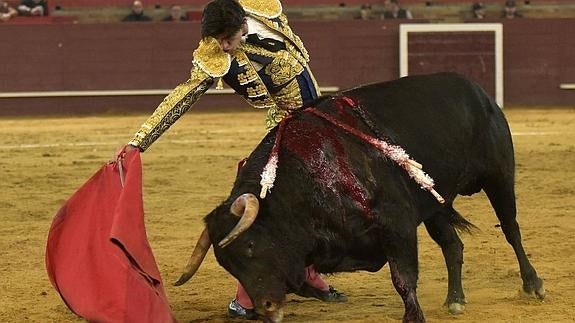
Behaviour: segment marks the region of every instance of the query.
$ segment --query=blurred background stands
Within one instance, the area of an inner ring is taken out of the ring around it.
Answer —
[[[49,22],[102,23],[118,22],[130,11],[132,0],[49,0],[50,14]],[[361,7],[367,5],[371,6],[372,17],[380,17],[384,10],[384,0],[349,0],[345,1],[311,0],[283,0],[284,10],[290,20],[349,20],[356,19],[360,14]],[[432,22],[461,22],[470,20],[470,8],[474,1],[454,0],[401,0],[402,6],[412,12],[414,19]],[[525,18],[575,18],[575,1],[541,0],[517,1],[517,6]],[[171,5],[180,5],[190,21],[199,21],[201,17],[201,10],[210,0],[150,0],[144,1],[145,13],[155,21],[160,21],[170,14]],[[499,19],[503,10],[505,1],[499,0],[484,0],[487,19]],[[19,4],[19,0],[7,0],[14,8]]]

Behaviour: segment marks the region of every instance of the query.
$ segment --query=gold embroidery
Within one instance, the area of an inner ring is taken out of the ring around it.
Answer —
[[[247,93],[249,98],[255,98],[268,95],[268,91],[264,84],[263,83],[261,84],[256,84],[255,86],[251,87],[247,87]]]
[[[288,81],[303,71],[303,66],[307,65],[300,52],[292,45],[287,46],[288,51],[282,50],[277,52],[273,52],[252,44],[247,43],[243,43],[240,48],[244,52],[261,56],[273,58],[273,60],[266,68],[266,73],[272,77],[274,84],[279,85],[285,84]]]
[[[307,66],[309,60],[307,59],[306,58],[294,45],[290,43],[286,43],[286,50],[300,62],[303,66]]]
[[[231,58],[229,54],[223,51],[218,41],[212,37],[208,37],[201,40],[197,49],[193,53],[193,62],[199,66],[205,73],[214,78],[223,76],[228,72],[231,65]]]
[[[260,56],[269,57],[275,57],[275,53],[258,46],[254,45],[250,43],[241,43],[239,49],[244,52],[246,53],[255,54]],[[246,56],[246,59],[249,63],[249,60]]]
[[[285,95],[280,93],[292,93],[285,96],[286,99],[275,102],[282,109],[289,109],[298,108],[303,104],[297,82],[294,78],[303,72],[305,66],[307,65],[301,54],[297,51],[293,45],[287,44],[294,50],[290,52],[282,50],[275,53],[253,45],[245,43],[241,45],[241,52],[274,58],[272,62],[266,66],[264,72],[271,77],[274,84],[278,86],[285,84],[292,81],[288,87],[289,89],[284,88],[278,93],[272,96],[277,100],[279,97]],[[310,75],[314,86],[319,96],[319,89],[313,76],[310,71]],[[296,101],[290,102],[293,98]],[[299,56],[294,57],[294,53]],[[294,91],[298,92],[296,95]]]
[[[238,76],[238,80],[241,86],[251,82],[256,81],[258,77],[257,73],[254,69],[250,68],[247,68],[245,73],[239,73]]]
[[[283,110],[289,111],[294,110],[299,108],[303,105],[303,101],[299,85],[296,79],[294,79],[279,91],[273,95],[274,100],[277,106]]]
[[[246,98],[247,102],[255,108],[266,108],[277,107],[268,90],[253,66],[249,60],[246,54],[243,50],[239,50],[234,53],[234,58],[237,62],[241,62],[245,63],[244,69],[246,71],[244,75],[249,75],[251,80],[252,76],[253,78],[249,83],[253,84],[253,86],[247,88],[248,97]],[[241,82],[239,74],[237,79]],[[242,85],[249,84],[246,83]]]
[[[240,43],[239,48],[240,50],[235,51],[234,54],[234,58],[240,67],[242,67],[250,63],[249,58],[242,52],[243,46],[246,44],[244,43]]]
[[[294,78],[303,71],[303,67],[291,54],[284,50],[281,50],[276,53],[275,57],[272,62],[267,65],[265,69],[265,73],[271,77],[273,84],[277,86],[285,84]]]
[[[214,82],[214,79],[210,77],[198,67],[195,65],[191,72],[190,79],[174,88],[163,100],[150,117],[144,123],[129,144],[139,147],[143,152],[156,140],[192,106],[202,94],[206,92]]]
[[[278,109],[277,107],[273,107],[269,109],[268,109],[266,117],[266,128],[268,131],[274,127],[289,114],[287,111]]]
[[[294,34],[290,27],[289,28],[287,17],[282,13],[279,17],[281,23],[260,17],[256,16],[252,17],[263,23],[270,28],[280,33],[286,37],[295,47],[301,54],[303,58],[306,62],[309,61],[309,55],[303,44],[301,40],[298,36]]]
[[[300,49],[290,42],[284,42],[287,51],[294,57],[299,61],[302,66],[307,66],[307,62],[309,61],[309,57],[299,38],[296,39],[301,43],[301,48],[304,50],[300,50]],[[248,53],[262,56],[267,57],[275,57],[276,53],[270,51],[258,46],[248,43],[243,42],[240,45],[239,49]],[[247,62],[241,62],[244,64]],[[295,38],[296,36],[292,34]]]
[[[261,109],[262,108],[267,108],[265,109],[273,108],[277,108],[277,106],[275,102],[271,97],[272,96],[265,96],[267,97],[263,97],[255,99],[248,99],[247,102],[255,108]]]
[[[223,81],[221,77],[219,78],[218,79],[216,86],[216,90],[220,90],[224,89]]]
[[[246,12],[256,15],[264,17],[270,19],[278,17],[282,12],[282,6],[280,0],[239,0],[239,2]]]

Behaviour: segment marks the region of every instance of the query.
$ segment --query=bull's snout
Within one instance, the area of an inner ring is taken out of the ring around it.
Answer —
[[[282,322],[283,318],[283,302],[276,302],[268,299],[264,299],[259,302],[260,306],[259,305],[258,311],[260,314],[260,318],[265,322],[273,323],[277,323]]]
[[[264,302],[263,306],[266,312],[274,312],[282,308],[277,304],[271,301],[264,301]]]
[[[279,304],[272,302],[268,301],[264,301],[263,307],[265,310],[265,315],[263,318],[263,322],[275,323],[279,323],[282,322],[283,318],[283,310]]]

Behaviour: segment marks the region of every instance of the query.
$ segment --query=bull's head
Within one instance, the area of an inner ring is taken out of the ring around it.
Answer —
[[[224,248],[242,233],[247,230],[256,219],[259,209],[259,203],[256,197],[252,194],[247,193],[237,198],[232,205],[229,212],[240,219],[237,224],[218,244],[219,247]],[[204,228],[200,236],[188,263],[185,268],[184,272],[175,284],[177,286],[181,285],[191,279],[198,269],[206,255],[211,245],[211,243],[208,228]]]
[[[207,226],[202,233],[183,273],[175,285],[182,285],[192,277],[199,267],[211,245],[213,244],[216,258],[223,267],[240,281],[250,296],[258,313],[264,316],[267,321],[280,322],[283,315],[282,308],[286,293],[298,287],[304,280],[303,270],[304,266],[303,259],[300,264],[291,264],[293,257],[286,257],[285,251],[262,225],[253,225],[260,210],[258,198],[253,194],[247,193],[240,196],[228,207],[226,203],[222,204],[206,217]],[[222,228],[230,228],[229,221],[238,221],[230,232],[222,232]]]

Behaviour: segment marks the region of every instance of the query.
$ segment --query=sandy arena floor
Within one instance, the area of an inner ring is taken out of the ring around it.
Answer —
[[[459,199],[455,207],[481,230],[474,235],[462,235],[465,244],[464,285],[468,303],[464,315],[450,316],[442,306],[447,286],[445,264],[440,250],[420,227],[420,273],[418,296],[428,322],[575,322],[575,316],[575,137],[575,109],[552,110],[507,108],[505,112],[512,128],[517,160],[517,200],[524,245],[534,265],[545,282],[548,297],[542,302],[519,294],[521,282],[515,257],[497,225],[497,220],[484,194]],[[130,139],[146,115],[116,117],[40,118],[0,119],[0,322],[83,322],[69,311],[49,282],[44,265],[45,241],[53,216],[66,199],[104,163],[113,157],[115,150]],[[177,279],[202,228],[201,219],[228,194],[234,178],[237,161],[249,153],[264,135],[263,114],[256,112],[199,114],[192,111],[183,118],[143,155],[144,173],[144,196],[148,236],[164,279],[173,311],[180,322],[227,322],[226,307],[235,292],[235,281],[216,263],[211,251],[194,279],[181,287],[174,287],[170,284]],[[330,276],[327,280],[350,297],[346,304],[329,304],[294,296],[288,298],[284,322],[399,322],[403,313],[403,304],[392,286],[387,265],[378,273],[349,273]]]

